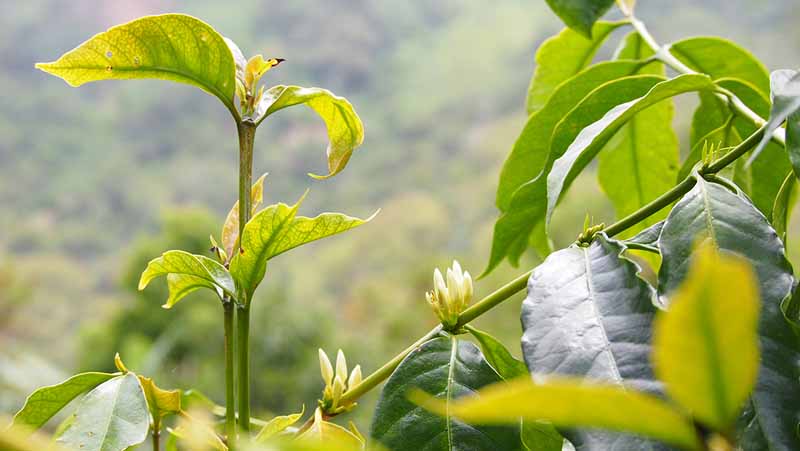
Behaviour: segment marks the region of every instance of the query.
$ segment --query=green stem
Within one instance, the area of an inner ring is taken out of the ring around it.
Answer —
[[[226,406],[225,410],[227,444],[230,450],[235,449],[237,434],[236,425],[234,365],[235,358],[234,331],[235,312],[233,300],[229,300],[223,304],[224,312],[224,336],[225,370],[225,387]]]
[[[250,407],[249,402],[250,398],[249,375],[249,325],[250,313],[249,306],[246,306],[237,308],[237,345],[238,361],[238,407],[239,429],[244,433],[250,432]]]
[[[160,422],[160,418],[154,418],[153,420],[152,443],[152,447],[153,451],[160,451],[160,429],[161,431]]]

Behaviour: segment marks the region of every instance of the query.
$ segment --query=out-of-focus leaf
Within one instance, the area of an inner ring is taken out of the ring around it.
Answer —
[[[593,26],[597,20],[603,16],[614,3],[614,0],[547,0],[548,5],[561,19],[567,26],[589,38],[593,36]]]
[[[658,316],[654,325],[653,361],[659,379],[664,382],[666,391],[697,420],[716,431],[725,431],[733,427],[756,382],[759,363],[758,337],[757,332],[759,306],[757,281],[754,272],[741,257],[719,255],[712,246],[704,246],[696,254],[685,280],[672,296],[669,311]]]
[[[4,425],[0,432],[0,450],[7,451],[67,451],[55,443],[48,437],[24,425],[20,425],[15,423],[7,427],[4,426],[7,424],[6,417],[0,415],[0,424]]]
[[[407,399],[410,389],[421,389],[447,402],[471,393],[486,385],[500,381],[500,377],[484,359],[479,349],[471,343],[454,337],[439,337],[429,341],[408,355],[386,383],[374,414],[370,436],[391,450],[422,449],[433,451],[459,449],[468,449],[476,451],[521,450],[519,419],[510,427],[472,427],[448,415],[442,417],[424,411]]]
[[[586,384],[582,379],[552,378],[543,384],[536,384],[527,377],[516,381],[495,384],[478,391],[477,396],[469,396],[448,403],[419,392],[413,394],[412,399],[420,405],[441,415],[448,414],[474,424],[513,424],[520,417],[536,420],[547,420],[557,426],[566,428],[575,427],[600,428],[637,434],[659,440],[686,449],[702,449],[691,421],[659,398],[613,385]],[[642,449],[638,448],[617,448],[622,449]]]
[[[345,449],[360,450],[364,448],[364,444],[360,438],[345,428],[334,423],[323,420],[321,411],[318,407],[315,412],[313,424],[305,431],[297,437],[297,441],[308,443],[314,445],[321,445],[332,446],[338,449]]]
[[[121,451],[143,442],[147,438],[150,425],[150,417],[145,396],[137,376],[131,372],[111,379],[98,386],[86,395],[78,404],[74,420],[57,441],[63,445],[84,451]]]
[[[79,86],[88,82],[112,79],[138,79],[151,78],[175,81],[196,86],[219,98],[231,111],[235,111],[233,104],[236,70],[233,56],[223,37],[207,24],[191,16],[180,14],[166,14],[144,17],[112,28],[96,35],[51,63],[38,63],[36,67],[51,74],[62,78],[72,86]]]
[[[558,34],[549,38],[540,45],[535,55],[536,65],[527,96],[527,108],[528,114],[532,114],[542,109],[560,84],[576,75],[590,65],[595,54],[611,33],[618,28],[628,23],[624,21],[619,22],[598,22],[593,27],[591,39],[569,28],[564,29]]]
[[[234,280],[226,268],[219,263],[207,257],[200,255],[194,255],[184,251],[174,250],[166,252],[159,257],[149,262],[147,267],[141,276],[138,289],[142,290],[156,277],[166,275],[169,289],[169,297],[163,307],[170,308],[188,294],[200,288],[208,288],[214,290],[222,298],[224,294],[236,299],[236,292]]]
[[[233,253],[238,243],[239,236],[239,202],[237,201],[229,212],[224,223],[221,236],[222,244],[224,250],[229,259],[233,256]],[[255,214],[258,209],[263,202],[263,186],[265,178],[268,174],[264,174],[254,183],[251,189],[251,216]]]
[[[776,232],[782,240],[785,247],[787,242],[787,228],[791,213],[795,203],[797,191],[796,187],[797,183],[794,171],[786,175],[776,198],[772,211],[772,218],[771,222]]]
[[[779,129],[784,122],[800,110],[800,72],[792,70],[778,70],[771,74],[770,82],[772,103],[772,108],[763,138],[753,151],[750,161],[754,161],[762,150],[771,141],[773,133]],[[800,165],[800,155],[792,157],[792,148],[787,141],[787,147],[794,166]],[[789,125],[791,128],[793,122],[798,122],[790,120]],[[793,133],[789,131],[787,138],[789,138]],[[794,163],[796,157],[798,164]],[[798,173],[798,168],[794,171]]]
[[[323,176],[308,174],[315,178],[327,178],[335,175],[343,170],[348,162],[354,150],[361,145],[364,139],[364,127],[353,107],[345,98],[337,96],[327,90],[319,88],[307,88],[296,86],[285,86],[279,85],[268,89],[264,94],[257,108],[258,123],[262,122],[265,118],[277,111],[294,105],[305,104],[317,113],[326,125],[329,141],[327,150],[328,174]]]
[[[668,299],[671,294],[686,278],[693,249],[699,242],[708,242],[721,251],[742,256],[752,265],[758,276],[761,309],[759,317],[759,336],[762,356],[757,385],[740,420],[738,430],[740,446],[744,449],[763,449],[788,450],[800,447],[796,429],[800,414],[794,406],[800,405],[800,366],[800,354],[797,338],[783,314],[781,303],[790,294],[794,280],[781,240],[762,214],[742,195],[732,192],[726,187],[699,179],[695,187],[677,203],[666,220],[659,242],[662,254],[662,263],[659,273],[659,293],[663,299]]]
[[[305,409],[304,408],[298,413],[282,416],[277,416],[269,420],[265,426],[261,429],[255,439],[256,442],[263,442],[282,432],[297,422],[303,416]]]
[[[78,396],[88,391],[118,375],[109,373],[88,372],[75,375],[58,384],[44,387],[38,389],[28,396],[22,408],[14,416],[13,424],[33,430],[40,428],[57,413]]]
[[[523,303],[522,314],[523,334],[522,341],[523,355],[529,371],[535,376],[553,374],[585,377],[656,394],[662,394],[661,384],[655,379],[650,363],[652,321],[656,310],[652,302],[656,291],[637,275],[639,268],[632,262],[620,256],[626,249],[619,241],[609,239],[602,233],[597,235],[589,247],[575,245],[552,254],[534,270],[528,284],[528,295]],[[631,449],[652,448],[653,444],[644,442],[641,438],[593,430],[564,431],[565,436],[579,449]]]

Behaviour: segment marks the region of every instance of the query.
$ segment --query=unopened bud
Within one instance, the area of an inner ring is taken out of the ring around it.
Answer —
[[[347,385],[347,389],[350,390],[361,383],[362,379],[362,374],[360,365],[356,365],[356,366],[352,371],[348,380]]]
[[[426,293],[426,299],[442,323],[447,328],[452,328],[456,326],[460,314],[470,303],[473,293],[472,279],[468,272],[463,271],[459,263],[454,260],[452,267],[447,269],[447,283],[438,268],[434,269],[433,282],[433,290]]]
[[[331,385],[334,375],[333,367],[330,360],[325,352],[321,349],[318,350],[320,364],[321,374],[326,386]]]
[[[319,400],[319,407],[328,415],[336,415],[348,411],[354,407],[356,403],[352,402],[345,405],[340,405],[342,396],[349,390],[361,383],[362,379],[362,373],[360,365],[356,365],[348,377],[346,358],[342,350],[338,350],[335,369],[327,355],[324,351],[320,349],[319,354],[320,365],[322,377],[325,384],[322,393],[322,399]]]
[[[336,365],[336,377],[340,377],[344,380],[347,376],[348,371],[347,366],[345,355],[341,349],[339,349],[337,354]]]

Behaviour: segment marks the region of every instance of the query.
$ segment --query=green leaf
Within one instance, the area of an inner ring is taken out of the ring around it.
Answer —
[[[595,91],[581,105],[594,102],[604,102],[597,107],[608,109],[610,100],[617,105],[610,108],[602,118],[583,129],[559,158],[555,160],[547,178],[547,203],[546,224],[548,224],[556,205],[562,194],[582,170],[618,131],[638,113],[662,101],[687,92],[715,90],[715,86],[708,76],[697,74],[679,75],[672,79],[661,81],[643,96],[626,102],[611,97],[619,90],[627,90],[630,78],[607,84]],[[576,114],[578,107],[570,114]]]
[[[615,61],[599,63],[586,69],[558,86],[541,109],[530,116],[502,168],[497,192],[496,205],[502,211],[506,211],[510,205],[512,194],[522,185],[538,176],[546,162],[550,147],[550,137],[560,120],[594,89],[607,82],[636,73],[642,66],[642,62],[632,61]]]
[[[787,244],[787,233],[790,216],[796,200],[797,188],[796,177],[794,173],[790,171],[784,179],[775,201],[772,211],[772,216],[771,223],[779,236],[783,242],[785,247]]]
[[[756,277],[748,263],[739,257],[719,255],[713,247],[706,246],[696,254],[685,280],[672,296],[669,311],[657,317],[654,327],[653,361],[659,379],[663,381],[668,394],[699,421],[716,431],[724,432],[731,429],[756,382],[759,360],[757,327],[759,304]]]
[[[564,29],[558,34],[549,38],[540,45],[535,56],[536,66],[527,95],[527,109],[529,116],[543,108],[558,86],[583,70],[590,65],[597,51],[613,31],[629,22],[623,21],[618,22],[599,22],[594,25],[591,39],[586,37],[569,28]]]
[[[665,100],[648,108],[631,118],[608,143],[600,154],[598,169],[598,178],[600,185],[614,207],[617,217],[623,217],[632,213],[662,194],[673,186],[679,163],[678,138],[672,127],[674,108],[672,100]],[[618,54],[624,57],[639,60],[647,59],[653,55],[652,49],[642,43],[638,33],[631,33],[626,40],[626,46],[619,50]],[[659,221],[666,216],[666,210],[651,216],[628,230],[625,236],[631,236],[642,229]],[[664,64],[651,64],[640,69],[638,73],[665,76]]]
[[[377,212],[365,220],[336,213],[324,213],[313,218],[296,217],[297,211],[305,195],[293,207],[282,203],[269,206],[255,215],[245,226],[239,253],[231,261],[230,270],[239,287],[244,293],[248,303],[257,287],[265,275],[267,262],[276,256],[301,245],[343,232],[369,222]]]
[[[773,133],[777,131],[785,121],[800,110],[800,72],[791,70],[778,70],[771,74],[770,84],[772,101],[773,105],[763,138],[753,151],[750,161],[754,161],[758,155],[771,140]],[[796,156],[792,156],[792,147],[787,141],[787,149],[790,153],[790,158],[792,158],[793,166],[800,164],[800,157]],[[790,130],[786,135],[789,140],[796,138]],[[798,122],[790,119],[789,124],[790,128],[793,122]],[[798,158],[798,163],[795,165],[795,158]],[[795,173],[799,172],[796,168]]]
[[[237,201],[230,210],[223,225],[221,236],[222,244],[224,250],[229,260],[233,255],[233,253],[238,244],[239,236],[239,202]],[[263,186],[265,178],[269,174],[264,174],[252,185],[251,192],[251,216],[255,214],[258,209],[263,202]]]
[[[691,421],[667,403],[656,397],[611,385],[587,384],[581,379],[551,378],[544,384],[536,384],[527,377],[508,383],[495,384],[479,391],[476,396],[470,396],[449,403],[418,393],[413,396],[414,401],[433,412],[452,415],[473,424],[512,424],[520,418],[550,421],[558,427],[576,427],[599,428],[632,433],[660,440],[685,449],[702,449]],[[619,447],[618,449],[642,449]]]
[[[323,420],[319,407],[315,412],[315,416],[313,424],[304,432],[297,437],[297,441],[305,444],[316,445],[324,445],[334,449],[361,450],[365,447],[361,439],[350,431],[334,423]]]
[[[627,248],[645,250],[656,253],[659,253],[658,241],[665,221],[661,221],[643,230],[633,237],[622,242]]]
[[[94,372],[89,372],[76,375],[58,384],[37,389],[27,398],[22,408],[14,416],[13,425],[26,427],[32,430],[42,427],[45,423],[77,397],[86,392],[116,376],[115,374]]]
[[[136,375],[129,373],[108,380],[91,391],[79,402],[74,421],[57,441],[69,447],[85,451],[121,451],[143,442],[147,438],[150,424],[150,417],[144,393]]]
[[[227,269],[219,263],[204,256],[191,254],[184,251],[175,250],[165,252],[162,256],[150,261],[147,267],[141,276],[138,289],[142,290],[156,277],[167,275],[169,296],[163,308],[170,308],[188,294],[200,288],[208,288],[214,290],[221,298],[226,295],[236,299],[236,293],[234,281]]]
[[[493,336],[472,326],[468,325],[465,327],[469,332],[478,342],[484,357],[496,372],[505,380],[510,380],[528,373],[527,368],[523,362],[513,357],[503,344]]]
[[[46,435],[40,432],[35,432],[24,426],[13,424],[7,427],[3,426],[3,429],[0,433],[0,450],[7,451],[68,451],[54,443],[52,439]],[[0,416],[0,420],[5,424],[5,417]]]
[[[654,377],[649,358],[650,354],[651,326],[656,309],[652,303],[656,291],[638,276],[638,265],[620,256],[626,249],[623,244],[600,233],[589,247],[575,246],[555,252],[533,271],[528,284],[528,295],[523,304],[521,317],[523,327],[522,346],[524,359],[530,372],[537,376],[554,374],[585,377],[656,394],[661,394],[661,387]],[[639,438],[592,431],[579,430],[565,432],[565,436],[579,449],[608,449],[613,447],[636,449],[653,446],[643,443]]]
[[[502,380],[486,361],[476,346],[453,336],[432,339],[407,356],[386,383],[374,414],[370,436],[391,450],[424,449],[430,451],[462,449],[494,451],[499,450],[520,450],[519,417],[512,427],[472,427],[448,415],[442,417],[426,412],[408,400],[409,390],[420,389],[433,394],[447,403],[487,385]]]
[[[796,338],[781,309],[781,303],[791,292],[794,279],[781,241],[766,219],[745,197],[718,184],[699,179],[695,187],[677,203],[666,220],[659,242],[662,253],[662,263],[659,273],[659,293],[662,299],[669,299],[669,295],[686,279],[693,249],[696,244],[707,241],[721,251],[742,256],[752,265],[758,276],[761,305],[759,331],[762,358],[757,386],[740,420],[739,437],[743,449],[759,449],[788,450],[800,447],[796,429],[800,416],[795,406],[800,405],[800,367],[800,352]]]
[[[69,84],[76,87],[88,82],[112,79],[163,79],[194,85],[219,98],[232,112],[236,111],[233,105],[236,72],[234,59],[225,39],[209,25],[191,16],[180,14],[166,14],[144,17],[112,28],[96,35],[51,63],[38,63],[36,67],[48,73],[62,78]]]
[[[354,150],[364,142],[364,131],[363,124],[350,103],[345,98],[337,96],[327,90],[319,88],[307,88],[296,86],[285,86],[279,85],[268,89],[264,94],[258,106],[257,115],[259,124],[268,116],[279,110],[296,105],[305,104],[317,113],[323,120],[326,126],[329,140],[329,144],[326,152],[328,164],[328,174],[323,176],[310,174],[313,178],[323,179],[333,176],[342,171],[348,162]]]
[[[147,401],[148,407],[154,419],[170,415],[181,413],[181,399],[182,395],[180,390],[166,390],[159,388],[151,378],[146,377],[139,375],[138,377]]]
[[[298,413],[282,416],[277,416],[269,420],[259,432],[255,438],[255,441],[261,443],[279,434],[297,422],[304,415],[304,408]]]
[[[603,16],[614,3],[614,0],[546,0],[549,6],[567,26],[589,38],[593,36],[593,26],[597,20]]]

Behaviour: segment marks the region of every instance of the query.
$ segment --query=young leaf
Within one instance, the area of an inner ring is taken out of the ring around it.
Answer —
[[[154,418],[158,418],[173,414],[177,414],[181,412],[181,394],[180,390],[165,390],[158,387],[151,378],[138,375],[139,380],[146,398],[149,410]]]
[[[548,375],[555,374],[586,377],[657,394],[661,393],[661,384],[655,380],[649,359],[652,321],[656,310],[652,302],[656,291],[637,275],[639,268],[632,262],[620,256],[626,249],[619,241],[609,239],[600,233],[589,247],[574,246],[551,254],[532,274],[528,284],[528,295],[523,304],[521,317],[523,326],[522,346],[524,358],[530,373]],[[634,449],[646,446],[639,438],[594,431],[577,430],[564,434],[577,448],[604,449],[615,447]]]
[[[548,225],[556,205],[562,194],[581,171],[619,130],[622,126],[626,124],[638,113],[662,101],[684,93],[715,89],[715,85],[708,76],[697,74],[687,74],[663,81],[653,86],[651,90],[642,97],[614,106],[599,120],[582,130],[560,157],[555,161],[547,177],[547,211],[545,219]],[[615,89],[598,89],[581,104],[593,101],[607,101],[609,95],[614,95]],[[620,80],[618,87],[615,83],[606,84],[603,88],[625,88],[624,80]]]
[[[659,398],[613,385],[586,384],[584,380],[564,378],[551,378],[544,384],[536,384],[527,377],[512,382],[495,384],[478,391],[477,396],[469,396],[448,403],[417,392],[411,397],[420,405],[441,415],[451,415],[473,424],[512,424],[520,418],[549,421],[558,427],[573,427],[600,428],[636,434],[655,439],[686,449],[702,449],[691,421]],[[628,448],[623,446],[614,449],[643,449],[639,447]]]
[[[249,300],[258,285],[264,277],[268,261],[278,255],[301,245],[343,232],[369,222],[375,214],[365,220],[336,213],[325,213],[313,218],[296,217],[296,213],[303,199],[302,198],[293,207],[281,203],[269,206],[257,214],[246,224],[239,253],[233,257],[230,267],[231,273]]]
[[[149,412],[142,388],[136,375],[129,373],[111,379],[95,388],[79,402],[74,420],[58,441],[66,446],[85,451],[121,451],[143,442],[147,437],[150,424]]]
[[[603,16],[614,3],[614,0],[547,0],[548,5],[561,19],[567,26],[589,38],[593,36],[593,26],[597,20]]]
[[[800,72],[791,70],[779,70],[773,72],[770,79],[771,95],[773,105],[763,138],[753,151],[749,161],[754,161],[763,148],[771,141],[773,133],[789,118],[800,110]],[[787,147],[794,166],[800,165],[800,156],[792,156],[793,148],[787,141]],[[789,127],[794,127],[795,120],[789,120]],[[790,139],[794,138],[790,129],[787,134]],[[798,163],[795,163],[795,158],[798,158]],[[799,169],[795,169],[796,174]]]
[[[153,279],[163,275],[167,276],[169,292],[169,297],[163,307],[170,308],[188,294],[200,288],[208,288],[216,291],[219,296],[227,295],[236,298],[234,281],[227,269],[219,263],[209,258],[199,255],[193,255],[184,251],[173,250],[165,252],[162,256],[152,260],[142,274],[139,283],[139,290],[143,290]]]
[[[627,216],[662,194],[673,186],[679,162],[678,138],[672,127],[674,106],[670,98],[648,108],[631,118],[607,144],[600,154],[597,174],[600,185],[612,203],[617,217]],[[617,52],[621,56],[638,60],[644,60],[654,55],[652,50],[642,43],[638,33],[631,33],[626,40],[626,45]],[[637,232],[667,216],[665,211],[652,216],[626,231],[624,237],[632,236]],[[664,64],[650,64],[639,69],[637,73],[665,76]]]
[[[221,236],[222,244],[224,250],[229,259],[231,258],[238,242],[239,236],[239,204],[237,200],[229,212],[224,223]],[[263,186],[265,178],[268,174],[264,174],[254,183],[251,189],[251,216],[255,214],[258,209],[263,202]]]
[[[303,416],[304,408],[298,413],[282,416],[277,416],[268,421],[263,427],[255,438],[255,441],[259,443],[263,442],[279,434],[297,422]]]
[[[501,381],[500,377],[487,363],[476,346],[469,342],[451,336],[432,339],[407,356],[386,383],[374,414],[370,436],[389,449],[423,449],[431,451],[448,451],[454,449],[468,449],[476,451],[520,450],[519,417],[511,427],[472,427],[448,415],[443,417],[422,411],[407,398],[409,391],[416,388],[433,394],[447,403],[489,384]]]
[[[783,242],[785,248],[787,241],[787,236],[788,224],[796,199],[797,190],[796,187],[797,183],[796,177],[794,172],[790,171],[785,177],[777,196],[772,210],[772,218],[771,223],[779,236]]]
[[[296,438],[300,442],[315,445],[320,445],[331,446],[335,449],[360,450],[364,449],[364,444],[361,439],[350,431],[334,423],[323,420],[320,408],[315,411],[314,421],[310,428]]]
[[[757,327],[759,305],[757,281],[749,264],[739,257],[719,255],[711,246],[705,246],[697,252],[684,282],[674,293],[668,313],[659,315],[654,326],[654,341],[653,360],[657,375],[664,383],[668,394],[703,424],[717,431],[727,431],[733,426],[756,381],[759,359]]]
[[[34,430],[42,427],[45,423],[77,397],[116,376],[117,374],[93,372],[88,372],[73,376],[59,384],[40,388],[33,392],[26,400],[21,410],[14,415],[13,424]]]
[[[259,124],[267,117],[275,112],[288,107],[300,104],[305,104],[317,113],[324,121],[327,129],[329,144],[326,152],[328,164],[328,174],[323,176],[310,174],[312,177],[322,179],[334,176],[345,168],[354,150],[364,142],[364,131],[363,124],[350,103],[344,97],[339,97],[324,89],[318,88],[305,88],[297,86],[283,86],[279,85],[268,89],[264,94],[258,106],[257,115]]]
[[[659,273],[659,293],[665,300],[686,279],[694,246],[700,242],[707,241],[721,251],[742,256],[752,265],[758,276],[761,309],[759,317],[759,337],[762,355],[757,385],[739,423],[739,438],[745,449],[795,449],[800,447],[796,429],[800,415],[795,406],[800,405],[800,366],[800,352],[796,338],[781,309],[781,303],[791,292],[793,281],[791,268],[785,257],[783,244],[764,216],[744,197],[720,185],[699,179],[695,187],[677,203],[666,220],[659,242],[662,253],[662,263]]]
[[[569,28],[564,29],[558,34],[549,38],[540,45],[535,56],[536,66],[527,95],[527,110],[529,115],[539,111],[547,102],[560,84],[576,75],[590,65],[596,52],[614,30],[628,23],[626,20],[618,22],[597,22],[593,28],[592,37],[588,38]]]
[[[196,86],[217,97],[234,113],[235,109],[233,102],[235,87],[235,63],[231,52],[223,37],[207,24],[191,16],[180,14],[165,14],[145,17],[112,28],[96,35],[51,63],[38,63],[36,67],[51,74],[62,78],[72,86],[79,86],[88,82],[111,79],[134,79],[151,78],[175,81]]]

